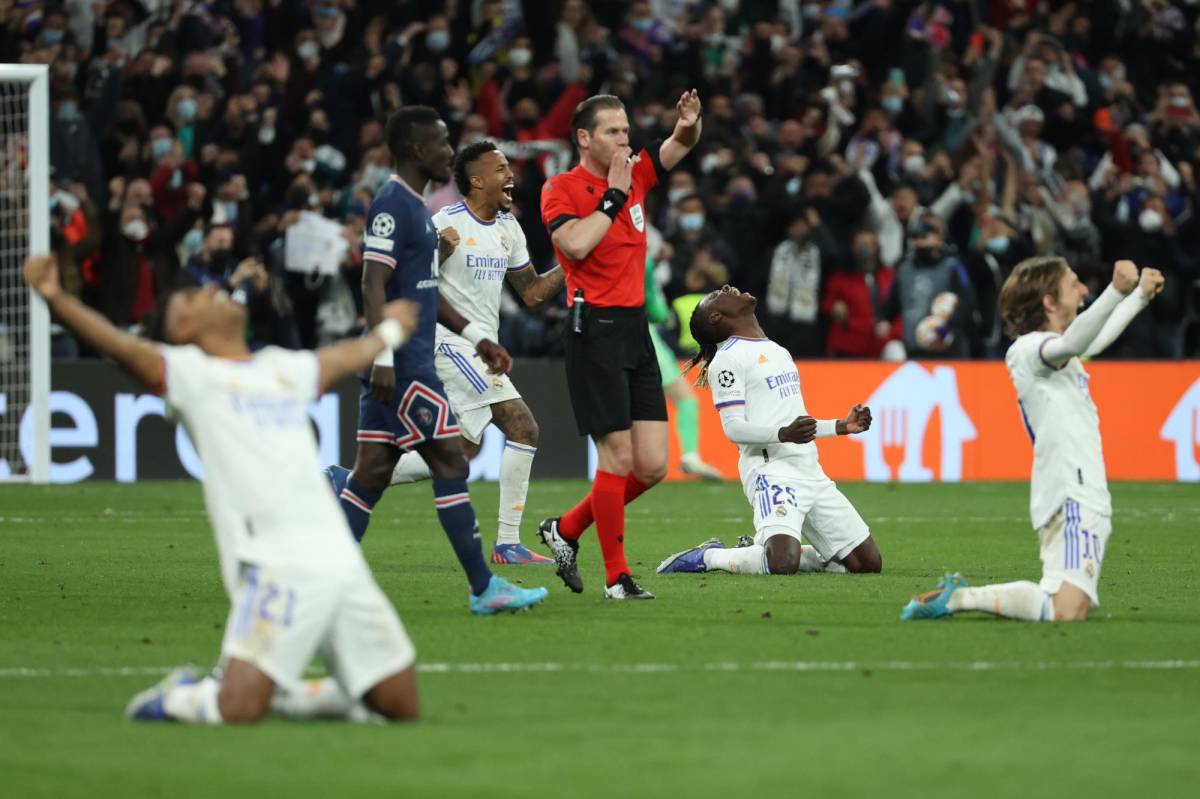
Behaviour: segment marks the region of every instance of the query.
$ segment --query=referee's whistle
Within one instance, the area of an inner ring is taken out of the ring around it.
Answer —
[[[584,295],[581,288],[577,288],[574,293],[571,308],[571,323],[573,332],[577,334],[582,334],[583,328]]]

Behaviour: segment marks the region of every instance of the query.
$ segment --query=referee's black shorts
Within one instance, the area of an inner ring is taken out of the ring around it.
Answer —
[[[630,429],[633,421],[666,421],[668,417],[660,372],[643,307],[586,307],[581,333],[577,334],[567,325],[565,335],[565,362],[569,395],[580,434],[598,437],[611,432]]]

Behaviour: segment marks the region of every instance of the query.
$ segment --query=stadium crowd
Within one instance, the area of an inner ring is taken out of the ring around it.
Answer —
[[[799,357],[896,355],[915,357],[998,357],[1007,345],[995,312],[997,287],[1018,261],[1033,254],[1063,254],[1095,289],[1119,256],[1163,270],[1167,290],[1110,350],[1110,357],[1183,357],[1200,351],[1200,221],[1196,215],[1200,120],[1195,101],[1200,65],[1200,4],[1195,0],[632,0],[219,0],[210,3],[161,0],[0,0],[0,61],[51,64],[52,234],[67,286],[120,325],[136,325],[153,309],[157,293],[178,282],[226,284],[251,305],[251,341],[310,347],[361,326],[360,239],[371,195],[391,173],[381,122],[402,103],[437,107],[457,143],[494,138],[517,168],[516,207],[536,267],[548,269],[554,256],[537,212],[542,182],[572,165],[569,118],[576,104],[591,93],[615,93],[627,106],[635,148],[666,136],[673,126],[674,97],[694,86],[705,104],[701,145],[648,201],[654,276],[680,319],[668,337],[684,354],[692,344],[685,322],[701,294],[728,281],[761,297],[767,332]],[[501,337],[515,355],[558,355],[564,303],[529,313],[509,294]],[[938,308],[946,322],[932,338],[917,329],[943,291],[958,298]],[[458,199],[451,184],[429,196],[433,210]],[[74,341],[59,335],[57,353],[76,353]]]

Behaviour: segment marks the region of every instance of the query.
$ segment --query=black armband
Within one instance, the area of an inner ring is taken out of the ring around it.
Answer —
[[[601,200],[596,210],[606,215],[614,222],[627,200],[628,196],[625,192],[615,188],[609,188],[602,196]]]

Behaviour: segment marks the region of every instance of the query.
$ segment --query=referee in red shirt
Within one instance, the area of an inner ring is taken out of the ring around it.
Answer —
[[[567,294],[572,310],[566,332],[565,361],[569,394],[580,434],[593,436],[598,450],[598,467],[592,489],[578,505],[560,517],[544,520],[538,531],[557,561],[557,572],[571,590],[578,593],[583,589],[576,563],[579,536],[595,521],[606,570],[606,599],[653,599],[653,595],[632,580],[624,552],[625,506],[666,476],[668,448],[667,414],[660,373],[649,334],[644,305],[646,246],[645,195],[696,146],[701,130],[701,103],[694,89],[679,96],[676,125],[670,138],[634,155],[629,145],[629,123],[623,103],[613,95],[592,96],[578,105],[570,125],[580,153],[580,165],[547,181],[542,190],[541,213],[566,277]]]

